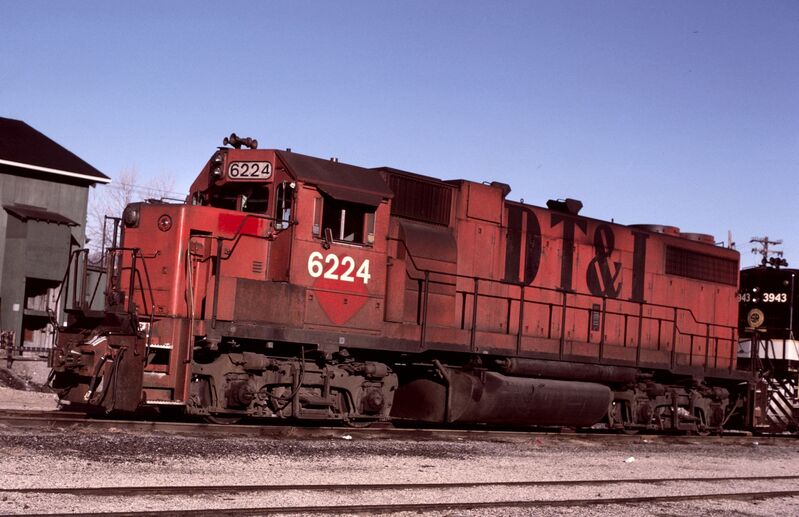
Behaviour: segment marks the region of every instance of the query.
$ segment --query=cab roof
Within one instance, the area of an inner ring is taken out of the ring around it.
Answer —
[[[340,199],[373,206],[377,206],[384,199],[393,199],[393,193],[379,172],[372,170],[336,161],[317,158],[289,151],[275,151],[280,160],[284,163],[292,177],[302,182],[315,185],[319,190],[335,199]]]

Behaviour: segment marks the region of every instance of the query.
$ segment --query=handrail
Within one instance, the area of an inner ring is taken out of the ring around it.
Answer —
[[[510,305],[515,301],[519,303],[519,323],[516,338],[516,351],[520,353],[523,334],[524,306],[528,303],[550,307],[549,314],[548,335],[551,339],[553,309],[556,304],[561,311],[561,319],[558,354],[561,359],[564,355],[566,314],[568,310],[587,311],[589,322],[594,308],[569,304],[567,300],[568,295],[586,299],[602,300],[600,324],[599,360],[603,360],[605,344],[605,324],[608,316],[625,318],[625,332],[624,347],[627,341],[628,318],[636,318],[638,322],[635,364],[641,364],[641,341],[644,321],[658,321],[657,347],[660,351],[662,323],[667,323],[673,326],[670,365],[673,369],[677,365],[676,344],[678,335],[689,338],[690,349],[689,366],[693,366],[695,338],[705,338],[705,356],[704,367],[708,368],[710,360],[709,351],[712,340],[715,344],[714,363],[718,368],[718,341],[729,342],[731,348],[735,346],[736,326],[700,321],[690,308],[662,304],[611,298],[577,291],[566,291],[562,289],[516,283],[473,275],[473,276],[434,270],[420,267],[403,239],[390,237],[386,239],[401,244],[410,263],[416,271],[423,274],[423,278],[417,277],[406,268],[406,276],[420,284],[419,312],[416,323],[421,325],[420,347],[425,348],[428,322],[427,313],[430,284],[455,287],[455,293],[463,295],[461,328],[464,328],[465,320],[466,296],[474,296],[470,334],[470,349],[474,351],[477,327],[477,297],[508,301],[509,307],[508,318],[510,318]],[[499,285],[519,287],[520,291],[519,297],[478,292],[478,287],[483,281],[493,285]],[[559,294],[562,302],[531,300],[525,295],[530,289]],[[680,329],[679,314],[688,314],[695,325],[704,327],[704,335]],[[638,305],[638,310],[634,312],[607,310],[607,300],[619,301],[623,306]],[[435,279],[434,274],[439,277],[470,280],[474,282],[473,290],[457,289],[457,282]],[[644,305],[656,309],[665,309],[674,314],[673,318],[652,316],[643,314]],[[729,369],[733,370],[735,354],[731,354]],[[730,337],[719,336],[720,331],[730,331]],[[510,319],[505,332],[510,333]],[[591,343],[589,330],[587,343]],[[711,328],[715,330],[711,336]]]
[[[208,235],[203,237],[215,239],[217,242],[217,247],[215,261],[214,287],[211,320],[211,324],[212,328],[216,328],[218,308],[218,298],[221,275],[222,258],[222,243],[226,241],[236,241],[233,246],[228,252],[226,259],[231,256],[240,242],[240,238],[244,235],[242,231],[248,219],[258,219],[268,221],[274,221],[279,220],[275,217],[251,213],[245,213],[238,227],[230,238],[220,235]],[[290,227],[297,224],[296,219],[289,221],[287,227],[279,229],[274,228],[265,235],[250,235],[259,239],[274,240],[282,233]],[[199,236],[189,236],[189,248],[192,239]]]
[[[61,286],[59,290],[55,302],[56,310],[59,305],[61,298],[63,292],[65,300],[69,294],[69,276],[72,271],[72,265],[74,260],[77,255],[81,253],[88,252],[88,249],[78,249],[71,252],[65,272],[63,278],[61,282]]]
[[[117,247],[121,240],[122,220],[120,217],[116,217],[105,215],[103,221],[101,252],[100,260],[104,260],[106,256],[106,252]],[[106,247],[106,241],[108,237],[108,233],[107,224],[109,220],[113,222],[113,228],[111,234],[111,241],[110,246]]]
[[[111,259],[107,265],[108,271],[108,279],[109,283],[107,287],[110,290],[120,279],[122,271],[129,271],[130,276],[128,285],[127,310],[130,314],[136,313],[133,301],[137,283],[141,293],[144,310],[143,314],[148,315],[146,294],[149,294],[151,308],[155,308],[155,302],[147,264],[147,260],[159,256],[158,252],[148,256],[143,254],[140,248],[117,247],[119,248],[109,248],[108,252]],[[115,257],[125,252],[131,252],[131,262],[130,266],[124,267],[120,267],[118,271],[118,276],[113,274],[115,267]],[[137,266],[137,259],[141,260],[142,267],[144,271],[144,279],[142,279],[141,272]]]
[[[278,221],[276,217],[252,213],[244,213],[244,216],[239,224],[238,228],[234,232],[232,236],[226,237],[221,235],[211,236],[207,236],[218,240],[227,241],[237,241],[233,248],[229,251],[231,255],[238,244],[239,239],[244,235],[242,231],[247,221],[252,218],[253,219],[268,221]],[[247,235],[258,239],[273,240],[280,234],[284,232],[289,227],[297,224],[297,220],[291,220],[286,228],[276,229],[276,228],[270,231],[265,235]],[[198,236],[190,236],[189,241],[193,238]]]
[[[529,288],[556,293],[563,293],[563,289],[550,287],[529,285],[521,282],[510,282],[493,278],[471,275],[465,275],[431,270],[427,270],[418,266],[404,240],[387,236],[387,241],[394,241],[402,244],[408,255],[414,268],[421,272],[427,271],[432,274],[470,280],[478,279],[476,280],[502,285],[519,287],[525,289]],[[611,298],[573,290],[570,290],[566,293],[571,295],[590,297],[597,299],[604,299],[633,304],[639,304],[644,303],[648,306],[666,309],[671,309],[676,308],[691,316],[692,320],[699,325],[709,324],[721,328],[731,328],[730,326],[706,322],[698,320],[691,309],[687,308],[648,302],[639,302],[617,298]],[[440,285],[456,286],[456,283],[445,282],[432,280],[430,282]],[[422,280],[422,278],[412,277],[408,271],[408,277],[413,280]]]
[[[93,267],[89,260],[90,249],[85,248],[72,251],[54,303],[54,310],[57,310],[62,300],[63,294],[64,310],[80,309],[83,310],[92,306],[103,275],[106,271],[94,269],[92,270],[99,273],[99,275],[93,289],[91,298],[87,299],[88,287],[88,270]],[[70,285],[73,285],[73,291],[70,291]],[[72,278],[70,283],[70,273],[72,273]],[[71,293],[72,295],[71,299],[68,298]]]

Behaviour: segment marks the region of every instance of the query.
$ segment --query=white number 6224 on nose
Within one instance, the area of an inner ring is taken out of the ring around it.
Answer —
[[[310,276],[314,278],[322,277],[326,279],[337,280],[348,282],[355,282],[357,277],[362,279],[364,284],[368,284],[369,280],[371,276],[369,272],[369,260],[366,258],[356,270],[356,260],[349,256],[345,256],[341,259],[336,255],[332,253],[324,255],[320,252],[316,251],[310,254],[308,260],[308,271]],[[344,269],[340,274],[338,271],[340,267]]]

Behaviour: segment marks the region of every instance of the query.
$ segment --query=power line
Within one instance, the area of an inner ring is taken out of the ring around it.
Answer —
[[[161,188],[130,184],[108,184],[100,186],[100,190],[107,188],[120,191],[129,191],[150,196],[154,195],[175,196],[182,198],[186,198],[186,193],[167,190]]]

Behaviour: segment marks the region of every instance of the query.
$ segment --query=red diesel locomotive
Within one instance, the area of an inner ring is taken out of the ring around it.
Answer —
[[[710,236],[680,233],[676,228],[650,225],[626,226],[583,217],[579,200],[549,201],[546,209],[508,200],[509,185],[461,180],[444,181],[387,167],[369,169],[281,150],[261,150],[253,140],[230,136],[198,175],[185,204],[133,203],[124,210],[122,243],[108,252],[104,311],[90,310],[88,299],[93,289],[78,281],[68,325],[61,328],[50,360],[54,386],[65,403],[89,409],[130,412],[147,407],[171,408],[219,422],[245,417],[332,420],[355,424],[401,419],[425,422],[580,427],[604,423],[613,429],[648,429],[705,432],[758,425],[762,410],[756,403],[757,379],[751,371],[736,369],[738,252],[716,246]]]

